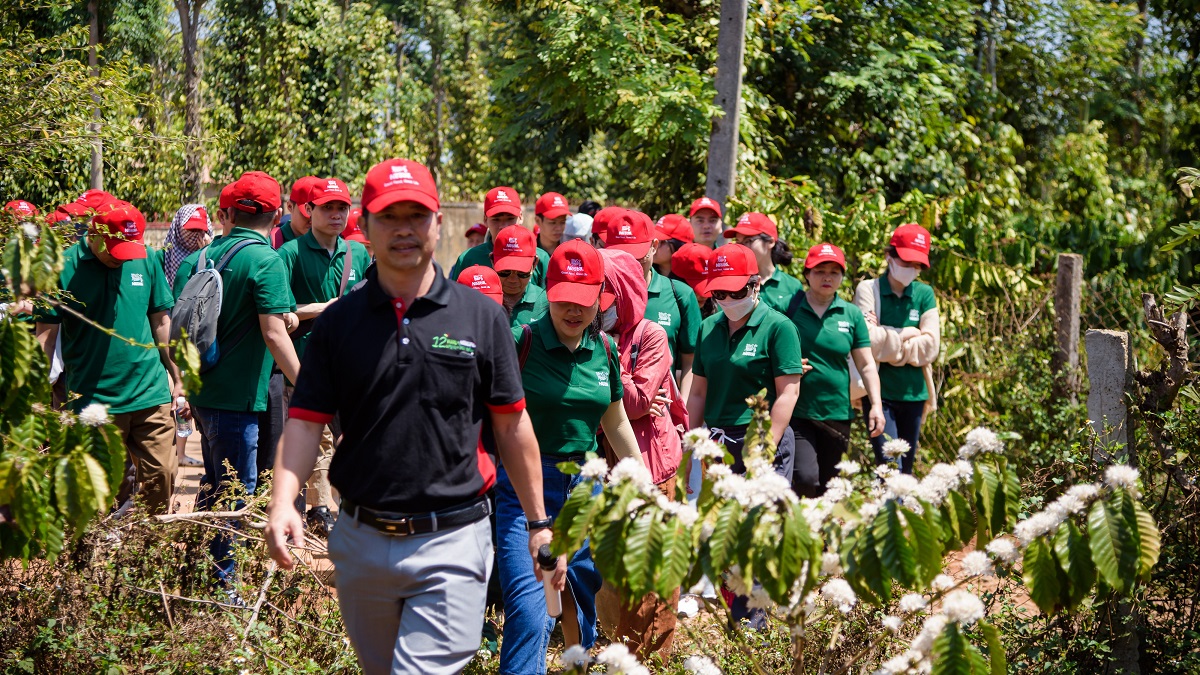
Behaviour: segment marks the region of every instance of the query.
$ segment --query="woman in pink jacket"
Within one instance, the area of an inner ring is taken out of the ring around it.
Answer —
[[[654,482],[668,499],[674,499],[675,476],[682,457],[682,432],[687,429],[687,415],[671,372],[672,362],[665,330],[657,324],[644,318],[647,301],[647,289],[642,265],[627,252],[607,248],[599,251],[604,258],[605,292],[616,295],[615,303],[600,317],[602,329],[615,337],[618,345],[624,394],[624,406],[640,448],[644,462],[650,471]],[[678,588],[670,598],[659,598],[653,594],[631,605],[622,599],[619,618],[614,641],[624,641],[643,661],[656,652],[665,662],[672,646],[679,593]],[[616,458],[609,452],[610,463]]]

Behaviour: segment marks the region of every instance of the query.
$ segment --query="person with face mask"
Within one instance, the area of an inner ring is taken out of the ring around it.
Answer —
[[[633,255],[614,245],[603,250],[605,287],[615,295],[615,301],[601,316],[601,328],[616,339],[620,358],[624,408],[630,420],[644,462],[650,470],[652,481],[668,499],[677,499],[674,479],[682,457],[681,429],[689,429],[686,414],[672,416],[672,408],[679,410],[683,406],[671,405],[682,397],[672,377],[672,359],[665,328],[645,317],[647,293],[644,277],[644,262],[649,259],[649,251],[644,252],[645,261],[635,260]],[[601,604],[610,610],[601,614],[602,622],[606,617],[617,625],[611,639],[624,642],[644,662],[656,652],[665,663],[672,647],[677,618],[678,589],[668,597],[649,596],[632,600],[610,596],[614,602]],[[615,456],[607,453],[611,465]]]
[[[500,467],[495,485],[500,579],[504,597],[505,620],[499,672],[509,675],[529,675],[546,673],[546,649],[556,620],[548,615],[542,584],[536,579],[528,558],[528,529],[547,528],[583,476],[564,474],[557,466],[563,462],[585,463],[587,454],[599,452],[596,430],[600,427],[617,457],[643,459],[623,404],[624,392],[616,342],[599,330],[598,315],[615,302],[615,294],[604,291],[604,263],[598,251],[578,240],[561,244],[550,257],[546,278],[549,313],[534,323],[515,330],[527,410],[539,445],[546,521],[528,521],[504,466]],[[564,646],[580,645],[589,650],[596,641],[596,596],[602,582],[586,545],[567,562],[567,592],[561,593]]]
[[[775,471],[790,481],[793,473],[794,436],[789,424],[798,398],[803,368],[800,340],[795,326],[787,317],[758,300],[759,279],[756,255],[748,248],[738,244],[726,244],[710,254],[707,280],[703,285],[721,310],[703,322],[693,370],[693,377],[687,408],[692,426],[708,426],[713,439],[724,444],[735,460],[733,473],[744,473],[743,450],[747,429],[753,415],[744,400],[765,388],[770,412],[772,437],[776,444]],[[761,609],[749,610],[746,597],[737,597],[732,606],[733,622],[748,619],[753,629],[766,627],[766,614]]]
[[[869,434],[874,438],[883,432],[884,422],[879,393],[879,382],[871,349],[869,332],[861,310],[837,296],[846,272],[845,256],[841,249],[829,243],[821,243],[811,247],[804,262],[807,290],[796,295],[786,312],[798,328],[802,348],[813,369],[805,376],[791,424],[796,437],[796,457],[793,490],[800,496],[814,498],[824,494],[826,482],[838,474],[837,466],[848,448],[854,414],[850,393],[850,358],[869,392],[867,420]]]
[[[922,424],[926,416],[936,409],[936,394],[932,377],[932,366],[940,351],[940,319],[934,292],[930,286],[916,280],[920,272],[929,267],[930,233],[918,224],[910,223],[896,229],[886,250],[887,272],[879,279],[862,281],[856,289],[855,304],[863,313],[869,327],[873,354],[878,365],[882,404],[885,426],[883,434],[871,440],[878,463],[886,462],[881,450],[885,440],[899,438],[909,442],[910,450],[900,460],[900,471],[912,474]]]
[[[499,231],[493,243],[492,266],[499,278],[504,292],[503,305],[509,316],[514,329],[524,324],[531,324],[545,315],[548,305],[545,291],[531,282],[537,260],[536,253],[538,249],[532,232],[520,225],[513,225]]]

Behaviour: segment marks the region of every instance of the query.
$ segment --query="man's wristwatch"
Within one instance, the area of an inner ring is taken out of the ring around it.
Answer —
[[[532,521],[527,521],[526,526],[526,531],[531,531],[541,529],[547,529],[552,527],[554,518],[548,517],[544,519]]]

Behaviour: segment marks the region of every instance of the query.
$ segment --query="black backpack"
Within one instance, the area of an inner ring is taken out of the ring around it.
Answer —
[[[217,365],[221,355],[221,348],[217,340],[217,329],[222,306],[223,292],[223,279],[221,274],[238,252],[250,245],[267,245],[263,242],[247,239],[236,244],[213,266],[207,258],[207,247],[201,250],[194,273],[187,281],[171,312],[171,327],[170,338],[173,342],[186,334],[186,339],[194,344],[199,352],[201,361],[200,372],[204,373]],[[245,338],[254,325],[252,320],[227,338],[226,349],[231,350]]]

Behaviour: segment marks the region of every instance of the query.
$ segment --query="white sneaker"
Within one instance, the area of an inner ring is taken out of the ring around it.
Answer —
[[[688,594],[681,596],[679,600],[677,613],[684,618],[693,618],[699,613],[699,602],[695,595]]]

